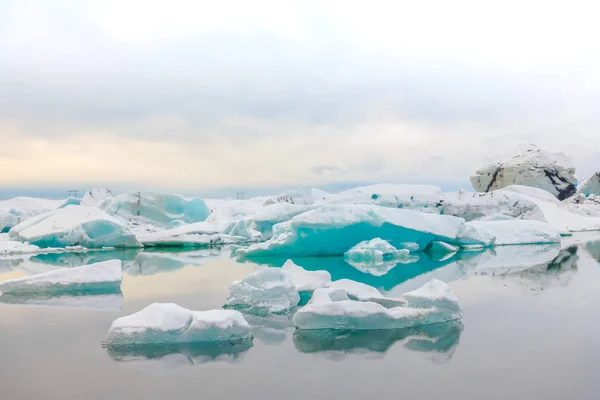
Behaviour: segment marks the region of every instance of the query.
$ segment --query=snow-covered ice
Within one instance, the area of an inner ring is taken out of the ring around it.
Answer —
[[[310,302],[299,310],[294,316],[294,324],[299,329],[350,329],[354,330],[377,329],[398,329],[407,327],[445,322],[461,318],[460,307],[453,308],[447,307],[453,295],[449,288],[445,288],[443,282],[434,282],[418,290],[411,300],[416,307],[399,306],[387,308],[375,302],[350,300],[346,290],[334,287],[318,289],[314,292]],[[422,308],[428,301],[431,306],[427,308]]]
[[[500,220],[498,221],[472,221],[465,224],[464,228],[460,233],[458,237],[458,243],[465,245],[483,244],[485,246],[492,246],[533,244],[560,243],[560,233],[549,224],[544,222],[528,220]]]
[[[121,260],[112,260],[79,267],[57,269],[47,272],[21,278],[13,279],[0,282],[0,292],[5,293],[17,294],[36,293],[111,293],[119,291],[122,278]]]
[[[105,201],[114,197],[109,189],[103,188],[93,188],[86,192],[80,201],[80,205],[85,206],[91,206],[96,207],[101,205]]]
[[[78,245],[89,248],[112,247],[141,247],[140,243],[122,222],[97,208],[74,205],[70,205],[63,208],[33,217],[12,228],[9,233],[10,238],[42,247],[62,247]]]
[[[173,303],[154,303],[133,314],[116,319],[112,324],[107,334],[105,344],[110,345],[169,343],[179,343],[233,341],[247,340],[252,338],[252,329],[240,312],[233,310],[192,311]]]
[[[316,271],[308,271],[297,265],[291,260],[287,260],[283,265],[282,269],[290,274],[298,292],[309,291],[313,291],[319,288],[329,287],[331,283],[331,274],[327,271],[322,270]]]
[[[234,281],[230,286],[230,295],[225,303],[225,307],[238,309],[248,313],[263,315],[273,313],[280,313],[289,311],[298,305],[300,298],[298,291],[291,273],[280,268],[265,267],[249,275],[240,281]]]
[[[486,192],[512,185],[521,185],[535,187],[546,190],[561,200],[565,199],[575,193],[577,180],[574,175],[576,169],[566,155],[562,153],[547,153],[535,145],[528,144],[519,146],[516,152],[494,161],[490,164],[477,170],[475,174],[470,177],[473,187],[480,192]]]
[[[187,224],[170,229],[136,236],[144,246],[165,246],[188,247],[207,247],[237,243],[243,243],[249,241],[249,237],[231,235],[224,233],[230,224],[217,224],[206,222],[198,222]]]
[[[189,198],[175,194],[144,192],[126,193],[105,199],[99,206],[109,214],[125,221],[130,225],[140,225],[147,224],[165,227],[171,222],[175,220],[181,221],[187,223],[191,223],[204,221],[210,215],[210,211],[204,201],[196,198]]]

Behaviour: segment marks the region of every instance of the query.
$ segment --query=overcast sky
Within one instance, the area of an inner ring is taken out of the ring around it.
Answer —
[[[231,1],[133,0],[63,1],[0,0],[0,187],[11,188],[108,186],[134,189],[147,188],[185,192],[229,188],[323,186],[361,182],[419,182],[440,184],[446,188],[469,186],[468,175],[492,157],[524,142],[536,143],[550,151],[563,151],[572,157],[580,179],[600,168],[600,9],[593,2],[511,1]]]

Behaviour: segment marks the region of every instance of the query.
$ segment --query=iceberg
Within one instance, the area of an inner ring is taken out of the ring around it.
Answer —
[[[313,205],[296,205],[284,202],[265,206],[256,211],[252,218],[253,221],[257,230],[266,237],[269,237],[272,233],[273,226],[279,223],[287,221],[300,214],[317,208],[319,206]]]
[[[463,230],[458,236],[458,243],[465,245],[483,244],[485,246],[491,246],[536,244],[561,243],[560,233],[549,224],[544,222],[529,220],[500,220],[498,221],[473,221],[466,223]]]
[[[308,271],[297,265],[292,260],[288,260],[283,264],[282,270],[288,272],[291,276],[294,284],[298,292],[311,291],[321,288],[329,287],[331,283],[331,274],[327,271],[322,270],[314,271]]]
[[[148,344],[144,345],[135,344],[127,345],[113,345],[107,346],[107,353],[112,360],[126,366],[154,375],[163,375],[183,368],[212,363],[235,363],[243,360],[245,353],[253,346],[252,339],[232,342],[224,341],[205,343]]]
[[[476,171],[475,175],[470,177],[471,183],[477,192],[486,192],[512,185],[531,186],[545,190],[561,200],[568,198],[576,192],[577,180],[574,175],[576,170],[566,155],[562,153],[547,153],[535,145],[520,145],[515,153],[503,157]]]
[[[373,238],[375,239],[360,242],[345,253],[344,255],[347,260],[359,263],[362,262],[382,262],[385,260],[390,260],[396,258],[408,257],[411,252],[407,249],[398,250],[386,241],[379,238]]]
[[[451,291],[445,283],[439,281],[428,284],[424,287],[410,293],[408,298],[409,306],[398,306],[387,308],[375,302],[350,300],[347,290],[334,287],[335,281],[330,288],[316,290],[308,304],[297,311],[294,317],[294,324],[299,329],[348,329],[352,330],[389,329],[398,329],[450,321],[460,319],[462,315],[458,303],[451,307],[452,302]]]
[[[206,222],[198,222],[196,223],[188,224],[166,230],[137,236],[139,240],[144,246],[161,247],[211,247],[239,243],[244,243],[250,240],[246,237],[222,233],[227,229],[227,225],[218,225]]]
[[[345,191],[339,194],[330,196],[323,202],[326,204],[368,204],[391,208],[407,209],[412,210],[429,213],[439,213],[443,204],[444,195],[439,187],[428,185],[381,184],[359,187]]]
[[[80,202],[80,205],[85,206],[97,207],[105,201],[113,198],[111,191],[105,188],[93,188],[85,193],[83,197]]]
[[[145,192],[139,192],[137,193],[126,193],[105,199],[99,206],[102,209],[111,215],[119,218],[131,225],[142,225],[146,224],[165,227],[172,221],[177,220],[187,223],[201,222],[207,219],[211,212],[204,201],[196,198],[188,198],[175,194],[168,194]]]
[[[344,257],[347,263],[362,272],[380,276],[385,274],[399,263],[410,263],[418,261],[418,257],[412,256],[409,249],[405,249],[398,250],[387,242],[379,238],[376,238],[369,241],[360,242],[345,253]]]
[[[7,232],[12,228],[28,218],[54,210],[64,205],[66,201],[64,200],[54,200],[26,197],[18,197],[7,200],[0,200],[0,233]]]
[[[225,308],[234,308],[251,314],[264,315],[275,313],[283,313],[289,311],[297,306],[300,300],[300,297],[291,273],[280,268],[265,267],[249,275],[241,281],[234,281],[230,286],[230,295],[225,304]]]
[[[0,256],[7,256],[21,254],[30,254],[38,252],[41,250],[38,246],[32,245],[28,243],[24,243],[19,241],[4,240],[0,240]]]
[[[123,306],[123,295],[119,293],[111,294],[68,295],[36,294],[28,294],[24,295],[4,294],[0,295],[0,303],[24,306],[30,306],[54,308],[67,309],[75,309],[99,311],[116,312],[121,311]]]
[[[8,280],[0,282],[0,292],[5,293],[17,294],[38,293],[115,293],[120,292],[120,286],[122,278],[121,260],[111,260],[79,267],[69,268],[61,268],[27,277]]]
[[[125,227],[123,223],[98,208],[70,205],[50,212],[33,217],[12,228],[9,232],[10,238],[42,247],[56,247],[79,246],[90,248],[113,247],[141,247],[141,245],[132,233]]]
[[[449,254],[454,253],[460,250],[458,247],[450,245],[450,244],[444,242],[438,241],[432,241],[428,249],[429,253],[432,254]]]
[[[133,314],[116,319],[112,324],[107,334],[105,342],[106,346],[137,344],[181,343],[204,342],[215,342],[226,341],[231,342],[247,340],[252,338],[252,331],[250,326],[239,311],[231,310],[192,311],[173,303],[154,303]]]
[[[582,194],[586,196],[596,195],[600,195],[600,170],[588,178],[579,183],[577,187],[577,193]]]
[[[237,249],[236,255],[253,257],[271,255],[300,256],[319,256],[342,255],[354,245],[362,241],[377,238],[387,241],[393,246],[406,242],[415,242],[423,249],[433,240],[456,241],[457,235],[464,225],[464,219],[448,216],[359,204],[360,205],[328,205],[296,216],[288,221],[273,226],[273,237],[265,242],[254,244],[246,248]]]
[[[460,319],[443,323],[426,325],[400,329],[374,330],[296,330],[293,337],[294,345],[299,352],[314,354],[335,361],[340,361],[352,355],[364,358],[383,358],[389,349],[398,342],[402,342],[405,349],[421,352],[431,355],[434,362],[446,362],[450,360],[458,345],[463,328]]]

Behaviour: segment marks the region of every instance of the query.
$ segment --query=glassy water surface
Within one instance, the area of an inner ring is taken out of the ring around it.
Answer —
[[[446,259],[433,259],[424,255],[408,264],[391,265],[374,272],[351,266],[341,258],[300,258],[292,260],[308,270],[327,269],[334,279],[347,278],[367,283],[394,297],[436,278],[450,283],[465,312],[462,321],[401,330],[362,332],[294,331],[290,316],[267,317],[246,316],[256,335],[252,344],[151,346],[105,349],[101,344],[114,318],[138,311],[152,302],[175,302],[188,309],[201,310],[221,307],[228,295],[228,285],[263,265],[281,266],[286,259],[271,258],[239,263],[229,257],[229,250],[198,250],[182,252],[132,250],[75,254],[50,254],[0,260],[0,281],[56,268],[80,265],[115,258],[123,259],[125,275],[120,292],[80,296],[40,297],[0,296],[0,391],[2,399],[111,399],[216,398],[220,399],[321,398],[344,399],[387,398],[462,399],[597,399],[598,387],[595,368],[600,357],[600,341],[596,319],[600,312],[600,234],[582,234],[563,239],[563,246],[526,246],[498,248],[482,252],[464,252]]]

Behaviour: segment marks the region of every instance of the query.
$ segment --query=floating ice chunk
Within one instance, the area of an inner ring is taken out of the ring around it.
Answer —
[[[112,260],[79,267],[69,268],[62,268],[39,274],[22,278],[13,279],[0,282],[0,292],[16,294],[37,293],[111,293],[119,291],[122,278],[121,260]]]
[[[345,253],[345,258],[350,261],[357,262],[380,262],[387,260],[409,256],[410,252],[408,249],[398,250],[387,242],[379,238],[376,238],[360,242]]]
[[[261,315],[273,313],[280,313],[288,311],[298,305],[300,297],[291,273],[280,268],[267,267],[249,275],[242,280],[233,282],[230,287],[230,295],[226,302],[225,307],[243,310],[244,312]]]
[[[222,233],[227,229],[227,225],[218,225],[206,222],[199,222],[188,224],[166,230],[142,235],[138,235],[138,238],[144,246],[192,247],[207,247],[237,243],[243,243],[249,240],[247,237],[238,236]]]
[[[299,329],[344,329],[359,330],[382,329],[397,329],[443,322],[459,319],[461,315],[460,309],[443,308],[434,306],[447,304],[438,298],[447,299],[450,295],[440,296],[441,290],[436,283],[433,287],[425,287],[419,295],[418,299],[430,299],[432,307],[428,308],[419,308],[399,306],[388,308],[376,303],[369,301],[364,302],[360,301],[350,300],[347,296],[343,297],[344,289],[334,288],[317,289],[314,293],[311,301],[294,315],[294,324]],[[435,290],[434,294],[428,295],[431,290]]]
[[[107,346],[107,352],[111,359],[127,367],[133,368],[154,375],[163,375],[183,368],[210,363],[236,363],[243,360],[245,353],[251,348],[253,344],[251,339],[231,342],[227,341],[211,342],[163,344],[153,344],[141,345],[137,344],[125,345],[113,345]]]
[[[577,192],[586,195],[584,196],[596,195],[600,195],[600,170],[588,178],[579,183],[577,187]]]
[[[449,312],[460,312],[461,308],[456,297],[449,286],[445,283],[435,279],[434,279],[415,290],[402,295],[408,302],[409,307],[430,309],[431,308],[438,308],[451,311]]]
[[[284,264],[282,268],[284,271],[289,272],[298,292],[307,291],[313,291],[319,288],[329,287],[331,283],[331,276],[329,272],[324,270],[314,271],[308,271],[297,265],[291,260],[287,260]]]
[[[233,310],[192,311],[173,303],[154,303],[136,313],[116,319],[112,324],[108,332],[106,340],[107,345],[170,343],[214,342],[219,341],[239,341],[253,338],[251,328],[240,312]]]
[[[123,295],[120,293],[112,294],[100,294],[78,295],[61,295],[55,296],[47,294],[35,295],[28,294],[24,295],[4,294],[0,295],[0,303],[7,304],[13,304],[23,306],[29,306],[70,309],[79,309],[99,311],[109,311],[113,312],[122,310],[123,302]]]
[[[438,241],[433,241],[428,249],[430,253],[439,254],[456,253],[459,249],[459,248],[455,246],[453,246],[444,242]]]
[[[389,242],[392,246],[405,242],[414,242],[423,248],[433,240],[455,241],[458,233],[464,225],[464,220],[454,217],[366,205],[333,205],[322,207],[296,216],[289,221],[275,225],[273,229],[273,237],[265,242],[255,244],[238,250],[237,254],[241,256],[284,255],[311,256],[342,255],[356,243],[378,237]]]
[[[538,221],[524,220],[508,220],[504,221],[473,221],[466,223],[463,232],[459,233],[458,241],[463,244],[467,245],[476,244],[484,244],[485,246],[496,245],[496,246],[505,245],[541,244],[552,243],[560,243],[560,235],[557,230],[547,223]]]
[[[51,212],[33,217],[10,229],[9,236],[14,239],[42,247],[62,247],[79,245],[90,248],[111,247],[141,247],[140,243],[120,221],[97,208],[71,205]]]
[[[120,218],[126,221],[137,224],[142,224],[146,223],[166,227],[172,220],[180,220],[187,223],[191,223],[205,221],[210,214],[210,211],[204,201],[196,198],[188,198],[175,194],[168,194],[144,192],[138,193],[126,193],[118,195],[113,198],[108,198],[98,206],[109,214]]]
[[[12,241],[8,240],[6,241],[0,241],[0,256],[4,256],[20,254],[27,254],[39,252],[40,248],[37,246],[17,241]]]
[[[516,152],[495,161],[491,164],[480,169],[470,178],[474,188],[480,192],[487,192],[514,184],[534,187],[546,190],[561,200],[567,198],[575,193],[577,180],[574,175],[576,169],[564,153],[547,153],[536,146],[530,144],[519,146]]]

